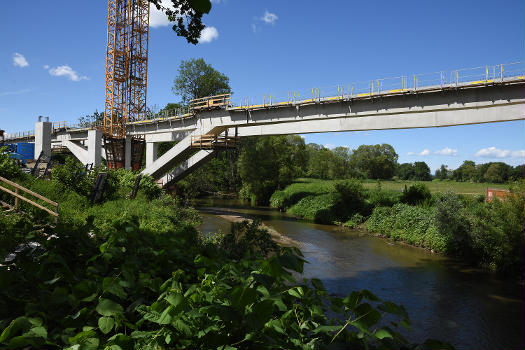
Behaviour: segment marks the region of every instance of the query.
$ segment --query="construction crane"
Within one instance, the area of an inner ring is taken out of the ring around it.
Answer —
[[[146,111],[147,76],[148,54],[149,14],[149,0],[108,0],[108,18],[106,70],[105,105],[103,136],[106,155],[106,160],[109,168],[121,168],[125,166],[126,150],[126,123],[145,119]],[[136,136],[131,138],[131,152],[126,156],[131,158],[131,167],[135,170],[140,169],[144,148],[144,139]]]

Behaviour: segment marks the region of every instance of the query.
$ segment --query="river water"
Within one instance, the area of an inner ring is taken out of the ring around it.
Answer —
[[[525,349],[525,303],[523,286],[514,282],[501,280],[492,275],[464,265],[455,260],[435,255],[421,249],[391,242],[385,239],[363,234],[364,232],[297,220],[270,208],[259,207],[255,208],[245,207],[234,201],[216,200],[207,200],[198,203],[203,217],[202,232],[230,231],[231,223],[215,214],[219,212],[243,215],[261,219],[265,225],[299,242],[300,248],[309,264],[305,265],[304,278],[320,278],[329,292],[341,296],[347,296],[352,290],[368,289],[382,299],[404,305],[410,317],[413,330],[405,334],[409,340],[420,343],[429,337],[448,341],[458,349]]]

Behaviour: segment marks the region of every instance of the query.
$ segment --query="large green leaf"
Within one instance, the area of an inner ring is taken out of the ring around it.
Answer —
[[[183,303],[184,301],[184,296],[180,293],[171,293],[165,298],[169,303],[175,307],[177,307]]]
[[[100,315],[105,316],[110,316],[117,315],[123,313],[123,307],[119,304],[118,304],[111,300],[107,299],[101,298],[96,308],[96,310]]]
[[[107,277],[103,279],[103,288],[104,292],[107,292],[115,295],[121,298],[121,299],[125,299],[127,296],[127,294],[124,290],[120,284],[120,279],[116,278]]]
[[[0,343],[23,333],[30,329],[31,323],[29,319],[25,317],[18,317],[11,322],[8,327],[5,328],[0,336]]]
[[[99,328],[104,334],[108,334],[112,329],[115,323],[113,318],[111,317],[109,317],[103,316],[99,318],[98,323]]]
[[[391,338],[393,338],[392,334],[389,331],[385,329],[378,329],[374,334],[378,339]]]
[[[158,323],[162,325],[171,323],[172,318],[171,313],[173,306],[171,305],[165,309],[161,314],[158,320]]]

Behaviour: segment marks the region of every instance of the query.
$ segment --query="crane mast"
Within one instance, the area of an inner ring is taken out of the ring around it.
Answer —
[[[105,99],[105,109],[103,135],[108,167],[113,168],[121,168],[125,166],[126,150],[126,123],[145,119],[146,115],[147,72],[148,58],[149,8],[149,0],[108,0],[108,19],[107,42]],[[144,148],[144,140],[139,137],[131,137],[130,165],[137,171],[140,167]]]

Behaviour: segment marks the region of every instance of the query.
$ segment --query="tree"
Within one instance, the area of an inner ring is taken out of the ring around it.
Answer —
[[[388,144],[383,144],[381,145],[378,144],[374,145],[362,145],[358,147],[358,149],[353,152],[351,164],[356,167],[360,171],[367,174],[367,177],[373,179],[390,179],[394,174],[397,164],[398,156],[393,147]]]
[[[435,175],[437,179],[443,180],[448,178],[448,172],[447,165],[442,164],[440,168],[441,169],[436,170]]]
[[[525,164],[521,165],[520,165],[513,167],[510,173],[510,177],[515,181],[520,179],[524,179],[525,177]]]
[[[322,147],[318,151],[312,152],[309,160],[308,167],[308,175],[314,178],[323,179],[331,179],[330,167],[334,159],[333,153],[329,149]]]
[[[92,115],[86,115],[78,119],[80,128],[81,127],[91,127],[93,126],[102,124],[104,121],[104,113],[100,113],[97,109]]]
[[[507,181],[509,177],[510,166],[504,163],[498,162],[494,162],[496,163],[491,163],[486,171],[483,175],[483,180],[487,182],[498,183],[502,183]]]
[[[397,167],[397,171],[396,172],[399,179],[405,180],[409,180],[414,178],[414,167],[412,163],[402,163]]]
[[[462,165],[453,172],[453,179],[457,181],[473,181],[475,177],[477,172],[476,169],[475,161],[465,160]]]
[[[430,169],[426,163],[424,162],[415,162],[414,165],[414,178],[415,180],[424,181],[429,181],[431,180],[431,176]]]
[[[283,188],[290,183],[296,178],[304,175],[303,169],[307,160],[306,149],[303,139],[299,136],[293,135],[287,136],[277,136],[253,137],[242,140],[242,147],[237,166],[243,185],[241,193],[245,198],[250,197],[257,203],[262,204],[266,204],[274,191]]]
[[[172,89],[173,93],[182,97],[182,104],[187,105],[193,99],[205,97],[213,95],[223,94],[231,92],[229,82],[229,78],[216,70],[210,65],[205,62],[203,58],[197,58],[199,59],[182,60],[178,70],[178,75],[174,81],[174,85]]]
[[[177,34],[179,36],[186,38],[189,43],[197,44],[202,31],[206,27],[202,22],[202,17],[204,14],[208,14],[212,6],[210,0],[170,0],[171,4],[171,7],[163,6],[163,0],[147,0],[151,3],[159,10],[163,11],[168,17],[170,21],[174,23],[172,28]]]

